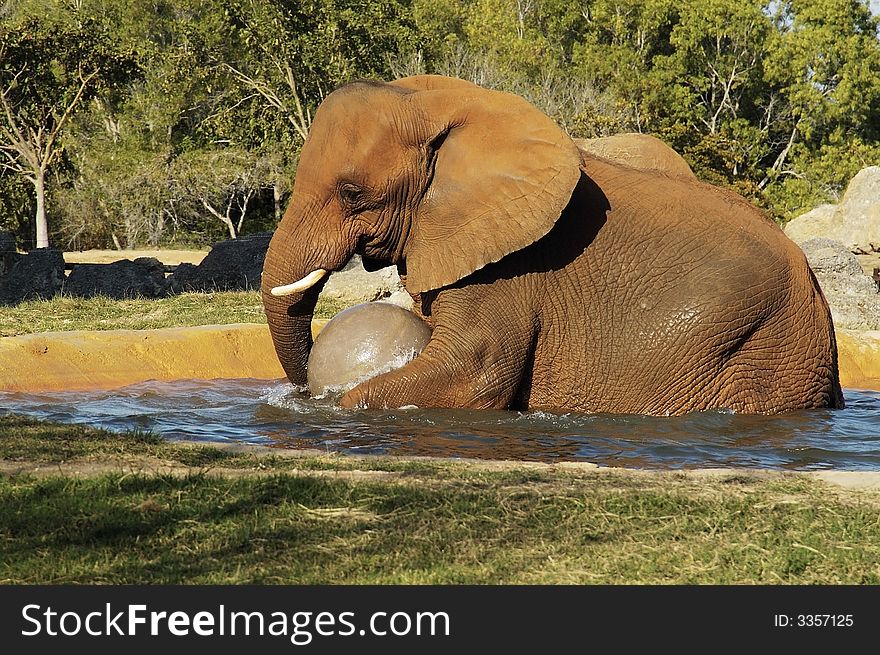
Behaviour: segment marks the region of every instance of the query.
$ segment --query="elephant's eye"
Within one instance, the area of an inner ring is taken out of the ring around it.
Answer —
[[[344,204],[350,208],[355,208],[362,202],[364,195],[363,189],[351,183],[344,183],[339,190],[339,195],[342,202]]]

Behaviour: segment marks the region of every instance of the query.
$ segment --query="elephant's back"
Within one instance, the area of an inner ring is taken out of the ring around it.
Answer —
[[[773,403],[773,379],[809,380],[817,399],[833,388],[829,319],[801,252],[772,221],[739,196],[704,184],[645,173],[599,161],[586,167],[591,181],[569,219],[571,234],[547,246],[581,252],[549,275],[559,297],[577,299],[576,303],[548,302],[541,309],[544,330],[536,350],[535,379],[549,382],[532,388],[535,403],[565,387],[569,394],[582,396],[577,403],[589,411],[677,413],[727,404],[736,408],[762,412],[760,393],[743,390],[749,371],[722,385],[729,398],[721,398],[721,382],[734,353],[751,348],[747,366],[773,371],[766,402]],[[574,364],[565,370],[540,364],[557,360],[560,355]]]
[[[715,258],[723,260],[726,252],[739,260],[747,252],[757,268],[775,262],[791,264],[798,258],[799,249],[785,235],[781,228],[761,210],[736,193],[700,181],[695,178],[671,177],[649,170],[636,170],[599,158],[587,156],[583,169],[593,187],[580,213],[584,222],[582,229],[589,230],[591,224],[602,223],[596,238],[611,241],[616,252],[635,250],[627,254],[635,260],[651,260],[638,255],[647,249],[667,258],[679,257],[685,262],[695,258],[703,262]],[[744,260],[739,265],[749,265]]]
[[[573,139],[582,154],[597,156],[638,170],[658,172],[667,175],[697,181],[696,177],[685,159],[672,148],[656,137],[640,133],[625,133],[590,139]]]

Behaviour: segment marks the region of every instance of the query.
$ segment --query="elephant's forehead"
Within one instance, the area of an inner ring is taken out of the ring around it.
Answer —
[[[327,106],[323,105],[316,116],[300,159],[300,170],[310,176],[338,179],[347,178],[364,184],[377,183],[389,167],[397,168],[405,157],[399,136],[402,119],[390,108],[381,103],[369,102],[355,98],[344,98]]]

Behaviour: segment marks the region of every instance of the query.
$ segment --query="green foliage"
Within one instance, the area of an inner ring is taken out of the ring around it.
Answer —
[[[66,163],[62,139],[70,124],[70,118],[90,100],[98,101],[136,74],[136,66],[130,52],[120,45],[114,35],[86,17],[53,12],[43,2],[23,2],[9,10],[0,27],[0,141],[0,166],[5,172],[32,184],[36,207],[35,218],[38,240],[46,225],[46,178]],[[10,222],[19,229],[20,241],[34,246],[33,234],[21,234],[25,222],[20,210],[31,203],[12,200],[19,210]],[[16,192],[16,182],[8,181],[4,186]]]
[[[125,51],[118,49],[112,34],[86,19],[75,24],[56,18],[51,14],[38,16],[25,13],[17,21],[5,20],[0,35],[0,64],[10,103],[23,124],[40,126],[48,113],[57,121],[57,114],[70,104],[79,87],[80,77],[92,71],[100,71],[100,75],[90,87],[87,98],[108,89],[134,72],[133,62]]]
[[[797,147],[792,149],[790,166],[778,169],[774,182],[782,188],[769,190],[791,217],[792,211],[808,209],[819,201],[835,198],[854,174],[864,166],[880,163],[877,147],[880,143],[880,44],[877,19],[870,14],[867,3],[854,0],[798,0],[780,3],[774,18],[782,35],[770,50],[767,79],[780,87],[789,104],[791,129],[795,134]]]
[[[24,243],[30,240],[31,229],[31,220],[35,210],[32,198],[32,186],[20,176],[5,172],[0,172],[0,231],[10,231],[16,234],[20,242]]]
[[[100,95],[77,119],[65,142],[69,173],[56,181],[61,214],[55,228],[69,246],[83,248],[119,243],[128,247],[186,239],[206,242],[271,226],[280,217],[298,152],[317,104],[336,85],[360,76],[387,77],[388,53],[415,48],[417,37],[407,15],[408,3],[391,0],[325,0],[300,3],[242,0],[187,0],[134,5],[116,0],[86,0],[75,4],[48,0],[21,3],[17,12],[52,13],[71,23],[87,21],[95,30],[110,30],[120,45],[132,51],[141,71],[121,93]]]

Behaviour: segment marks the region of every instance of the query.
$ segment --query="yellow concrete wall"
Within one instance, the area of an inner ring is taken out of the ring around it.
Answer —
[[[837,330],[837,337],[839,360],[839,368],[842,386],[848,388],[880,390],[880,331],[867,331],[863,332],[846,330]]]
[[[113,388],[150,380],[240,378],[277,379],[285,376],[278,362],[266,325],[238,324],[138,331],[130,330],[43,333],[0,338],[0,389],[16,391],[66,390]],[[838,340],[841,381],[844,387],[880,390],[880,332],[859,332],[839,330]],[[312,333],[317,333],[326,321],[315,320]]]
[[[80,331],[35,334],[0,338],[0,389],[22,391],[113,388],[149,380],[238,378],[245,377],[267,379],[283,378],[284,374],[279,364],[266,325],[237,324],[233,325],[144,330]]]

